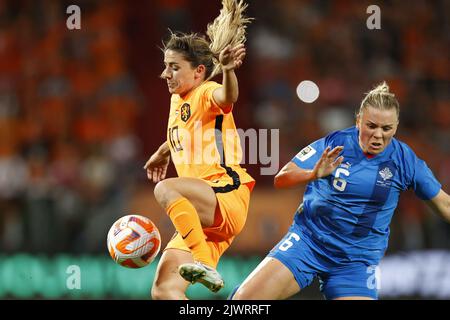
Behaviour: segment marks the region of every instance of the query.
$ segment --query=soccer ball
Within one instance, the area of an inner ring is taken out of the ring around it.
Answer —
[[[161,243],[161,239],[159,231],[153,222],[148,218],[138,215],[128,215],[119,219],[113,224],[108,233],[107,240],[107,245],[110,255],[115,262],[122,266],[130,268],[141,268],[151,263],[159,253]]]

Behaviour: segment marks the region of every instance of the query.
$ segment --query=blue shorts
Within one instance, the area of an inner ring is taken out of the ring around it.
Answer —
[[[338,262],[324,254],[322,250],[314,243],[306,233],[303,233],[298,225],[294,223],[290,228],[286,235],[270,252],[267,256],[275,258],[284,264],[293,274],[300,288],[302,289],[310,285],[316,276],[318,277],[321,291],[324,295],[326,299],[333,299],[341,297],[358,296],[369,297],[373,299],[378,299],[377,281],[376,272],[376,266],[371,266],[363,262]]]

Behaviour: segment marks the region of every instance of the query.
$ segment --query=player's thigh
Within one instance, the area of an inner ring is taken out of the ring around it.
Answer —
[[[300,288],[294,276],[286,266],[278,260],[267,256],[246,279],[239,288],[233,297],[236,300],[265,300],[286,299],[299,292]]]
[[[152,296],[161,297],[164,299],[169,299],[169,295],[173,295],[173,299],[184,299],[184,293],[190,283],[186,281],[179,275],[178,268],[180,264],[193,262],[193,258],[191,253],[187,251],[176,249],[166,249],[163,253],[158,264],[152,288]]]
[[[217,201],[215,194],[211,186],[204,181],[196,178],[179,177],[177,178],[172,178],[166,179],[158,183],[158,184],[155,188],[155,195],[161,193],[163,198],[170,197],[165,202],[170,206],[170,202],[175,200],[181,196],[189,200],[197,211],[203,226],[207,227],[212,225],[214,221],[214,217]]]

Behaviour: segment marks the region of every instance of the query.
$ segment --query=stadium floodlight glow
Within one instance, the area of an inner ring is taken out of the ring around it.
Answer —
[[[311,103],[315,101],[319,96],[319,89],[317,85],[313,82],[309,80],[305,80],[301,82],[300,82],[296,89],[297,96],[298,96],[300,100],[306,103]]]

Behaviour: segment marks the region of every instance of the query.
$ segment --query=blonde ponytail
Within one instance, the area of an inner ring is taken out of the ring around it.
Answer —
[[[245,43],[246,39],[246,25],[250,23],[253,19],[244,16],[244,12],[248,5],[243,2],[243,0],[222,0],[222,8],[219,15],[212,23],[208,24],[206,33],[210,40],[210,49],[214,56],[213,61],[215,67],[208,79],[212,78],[222,72],[218,58],[221,51],[229,45],[233,47],[239,44]]]
[[[251,22],[252,18],[247,18],[243,14],[248,5],[241,0],[222,0],[222,8],[218,17],[211,23],[207,27],[207,34],[209,41],[202,35],[194,33],[189,34],[170,31],[170,37],[167,41],[163,42],[163,51],[172,50],[182,53],[185,59],[194,67],[202,64],[206,66],[205,81],[209,80],[222,72],[219,60],[218,60],[220,52],[229,45],[233,47],[246,42],[246,25]]]

